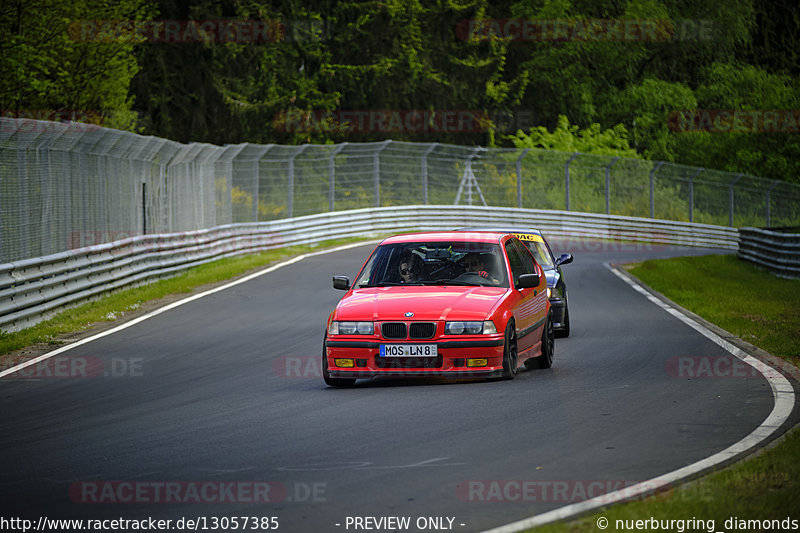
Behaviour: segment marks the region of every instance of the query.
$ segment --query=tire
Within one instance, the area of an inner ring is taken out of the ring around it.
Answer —
[[[558,338],[565,338],[569,336],[570,332],[570,321],[569,316],[568,307],[565,307],[564,314],[564,328],[560,329],[555,332],[555,336]]]
[[[552,322],[552,313],[549,313],[547,317],[542,336],[541,349],[541,355],[533,360],[538,361],[538,365],[540,369],[544,369],[551,368],[553,363],[555,343],[554,340],[555,337]]]
[[[510,321],[506,328],[503,357],[503,369],[502,378],[508,380],[512,380],[516,377],[518,370],[518,356],[516,332],[515,326],[513,321]]]
[[[352,387],[355,383],[356,379],[352,378],[334,378],[329,375],[328,369],[326,349],[326,341],[323,342],[322,357],[322,373],[324,381],[328,386],[335,387]]]

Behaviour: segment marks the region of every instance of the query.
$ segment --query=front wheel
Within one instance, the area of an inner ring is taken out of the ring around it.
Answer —
[[[328,386],[337,387],[349,387],[355,384],[356,379],[352,378],[334,378],[330,376],[328,369],[326,346],[326,341],[323,342],[322,357],[322,372],[324,381]]]
[[[502,375],[503,379],[511,380],[516,377],[518,369],[518,355],[516,331],[513,321],[510,321],[505,332],[505,337],[503,359],[503,371]]]

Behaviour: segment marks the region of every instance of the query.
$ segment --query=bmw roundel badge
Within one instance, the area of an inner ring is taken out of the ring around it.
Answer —
[[[404,315],[406,318],[410,318],[414,316],[414,313],[409,311],[410,312],[405,312]]]

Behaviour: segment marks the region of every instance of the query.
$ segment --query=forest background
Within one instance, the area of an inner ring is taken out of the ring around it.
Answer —
[[[3,116],[89,122],[183,142],[291,144],[378,141],[386,139],[502,147],[526,146],[667,161],[800,183],[800,4],[793,0],[723,0],[712,2],[661,0],[396,1],[325,1],[317,2],[238,0],[76,0],[5,0],[0,8],[0,110]]]

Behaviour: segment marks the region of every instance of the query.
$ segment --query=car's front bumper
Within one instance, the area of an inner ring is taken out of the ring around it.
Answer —
[[[328,372],[332,378],[368,378],[377,376],[416,377],[442,376],[451,378],[488,377],[498,377],[502,375],[504,340],[502,336],[464,340],[433,340],[409,342],[343,339],[329,337],[326,341],[326,352]],[[380,348],[381,344],[437,344],[437,357],[380,357]],[[486,359],[487,364],[483,366],[467,366],[470,359]],[[336,364],[337,359],[352,360],[352,367],[343,367]]]

